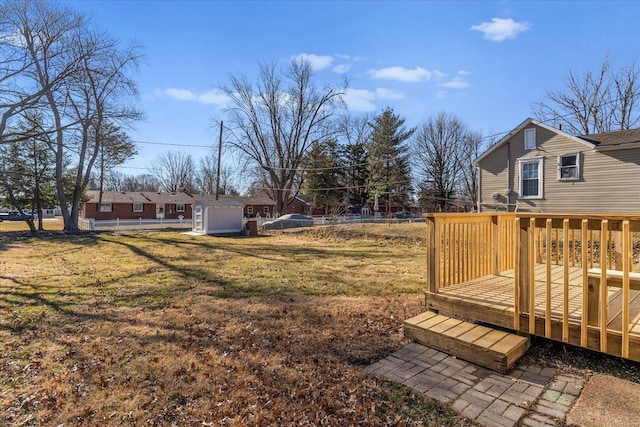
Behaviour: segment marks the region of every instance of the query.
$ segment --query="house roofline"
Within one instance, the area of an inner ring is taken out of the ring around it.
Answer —
[[[508,133],[496,143],[491,146],[483,153],[474,160],[474,165],[478,166],[479,162],[486,158],[490,154],[509,140],[514,135],[522,130],[527,126],[532,124],[570,139],[576,142],[584,145],[592,149],[596,147],[596,144],[591,143],[581,138],[569,134],[563,131],[545,124],[532,118],[528,118]]]
[[[597,146],[596,149],[598,151],[615,151],[629,149],[633,149],[640,148],[640,141],[638,142],[633,142],[616,144],[612,144],[600,146]]]

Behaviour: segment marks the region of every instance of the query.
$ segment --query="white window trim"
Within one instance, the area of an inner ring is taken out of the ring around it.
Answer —
[[[557,175],[559,181],[574,181],[579,180],[581,175],[580,164],[580,153],[578,152],[576,153],[570,153],[558,156],[558,168]],[[577,176],[573,177],[563,178],[561,175],[562,162],[562,158],[566,157],[570,157],[575,155],[576,159],[576,172]]]
[[[247,206],[247,214],[252,215],[254,213],[253,210],[253,206]]]
[[[529,128],[524,130],[524,149],[526,150],[530,150],[535,149],[537,145],[536,142],[536,128]]]
[[[270,206],[264,206],[263,208],[263,212],[264,214],[268,214],[270,212],[269,207]]]
[[[544,195],[543,191],[544,187],[544,157],[531,157],[529,158],[524,158],[518,159],[518,166],[519,170],[518,183],[519,186],[518,191],[518,199],[543,199]],[[528,163],[534,163],[534,162],[538,163],[538,194],[533,196],[523,196],[522,193],[523,164]]]
[[[176,204],[176,212],[185,212],[186,208],[185,209],[185,204]]]
[[[101,205],[100,203],[99,210],[101,212],[113,212],[113,205],[110,203],[102,203]]]
[[[132,208],[133,212],[143,212],[144,210],[144,204],[142,203],[133,203],[133,204]]]

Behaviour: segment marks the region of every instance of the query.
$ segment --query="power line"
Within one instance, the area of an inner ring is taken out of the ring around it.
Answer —
[[[213,149],[213,145],[201,145],[191,144],[169,143],[156,142],[148,141],[140,141],[132,140],[131,142],[135,143],[136,144],[146,144],[151,145],[170,146],[185,147],[190,148],[206,148]]]

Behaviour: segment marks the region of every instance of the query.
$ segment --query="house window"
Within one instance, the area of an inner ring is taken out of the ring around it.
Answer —
[[[579,166],[579,152],[574,154],[563,155],[558,157],[558,180],[575,180],[579,179],[580,175]]]
[[[102,203],[104,204],[100,204],[100,212],[112,212],[112,204],[108,203]]]
[[[528,159],[523,159],[519,161],[519,185],[520,189],[519,194],[519,198],[540,199],[543,195],[543,158],[530,158]]]
[[[185,212],[185,204],[176,204],[176,212]]]
[[[253,206],[248,206],[247,209],[247,214],[249,215],[253,215],[254,211],[253,213]]]
[[[134,203],[133,206],[133,212],[143,212],[144,210],[144,205],[141,203]]]
[[[265,214],[269,214],[270,210],[269,212],[269,208],[268,206],[264,206],[263,209],[263,213]]]
[[[535,128],[531,128],[529,129],[525,129],[524,134],[524,148],[527,150],[535,149],[536,147],[536,130]]]

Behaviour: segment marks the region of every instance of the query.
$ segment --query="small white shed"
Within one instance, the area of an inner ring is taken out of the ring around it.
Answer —
[[[192,205],[192,231],[201,234],[216,234],[239,233],[243,230],[243,216],[244,204],[238,200],[230,199],[222,200],[196,200]]]

